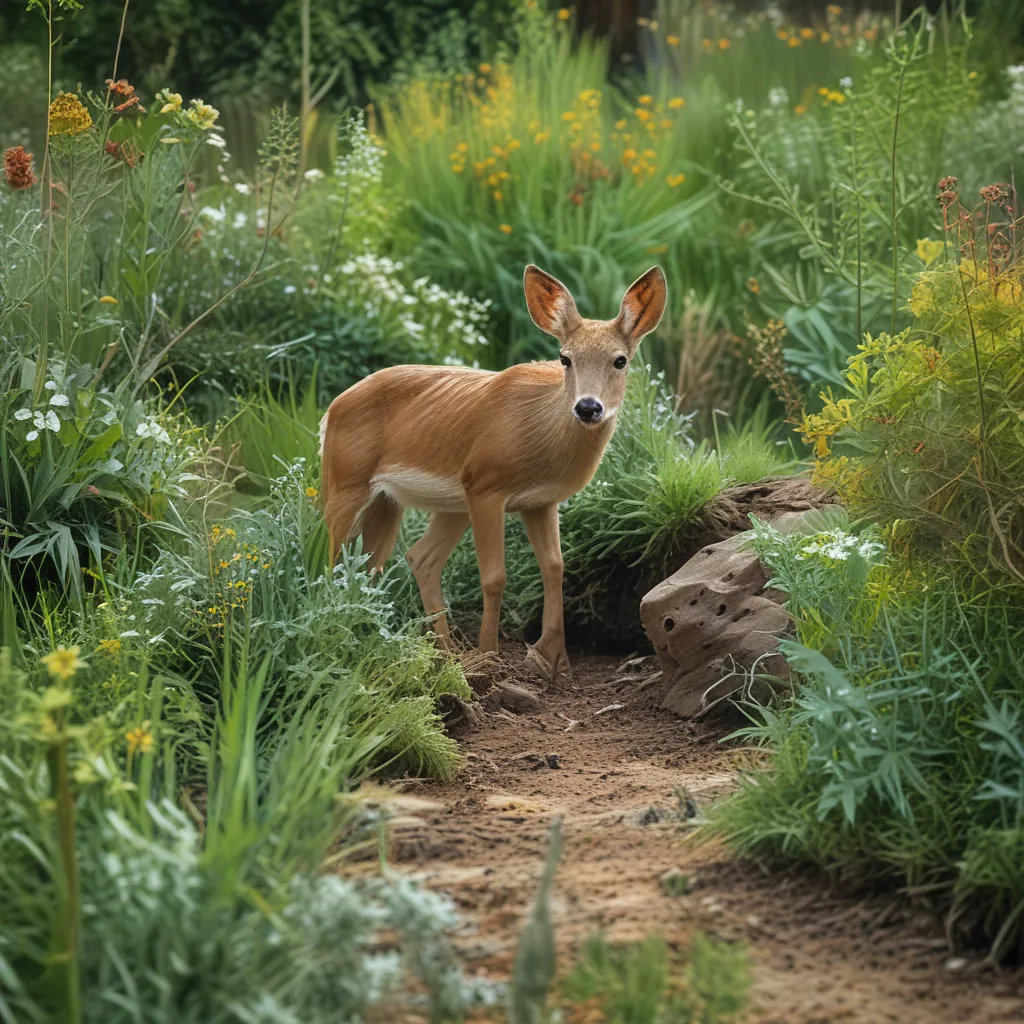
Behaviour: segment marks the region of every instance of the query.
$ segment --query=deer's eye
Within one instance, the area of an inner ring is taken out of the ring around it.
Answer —
[[[567,368],[571,367],[572,363],[570,358],[564,354],[560,354],[560,361],[563,366]]]
[[[621,370],[626,368],[628,361],[627,356],[621,355],[617,358],[616,358],[613,364],[615,368]]]

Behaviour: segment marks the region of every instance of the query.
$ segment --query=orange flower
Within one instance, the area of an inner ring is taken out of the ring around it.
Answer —
[[[33,154],[26,152],[22,146],[15,146],[7,149],[4,153],[3,163],[4,167],[4,176],[7,183],[13,190],[25,190],[36,184],[37,178],[33,170]]]
[[[723,50],[729,49],[731,45],[731,41],[727,37],[723,37],[718,40],[718,49]]]
[[[803,39],[808,40],[813,39],[816,33],[813,28],[805,27],[800,30],[800,35]]]
[[[513,229],[511,225],[503,223],[499,225],[499,230],[505,234],[510,235]]]
[[[671,46],[678,46],[680,42],[680,38],[675,35],[669,34],[666,38],[666,42]]]

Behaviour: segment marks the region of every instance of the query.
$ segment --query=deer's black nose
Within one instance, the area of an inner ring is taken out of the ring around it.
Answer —
[[[574,412],[578,419],[585,423],[596,423],[601,419],[604,409],[602,404],[597,398],[587,396],[579,399],[574,406]]]

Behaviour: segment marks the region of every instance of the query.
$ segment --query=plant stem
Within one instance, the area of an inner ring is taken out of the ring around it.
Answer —
[[[309,122],[311,113],[311,49],[310,0],[300,0],[301,52],[301,91],[299,172],[296,180],[300,181],[307,167]]]
[[[891,176],[891,221],[893,272],[891,317],[891,334],[895,336],[899,289],[899,250],[897,226],[897,196],[896,175],[897,147],[901,107],[904,83],[909,61],[904,59],[901,66],[896,102],[890,164]]]
[[[75,809],[68,771],[68,742],[66,731],[65,712],[61,710],[57,728],[63,733],[49,754],[52,791],[57,810],[58,837],[62,869],[61,904],[57,911],[55,930],[58,957],[62,964],[63,984],[61,993],[65,1012],[63,1019],[69,1024],[82,1024],[81,988],[78,944],[79,934],[79,895],[77,861],[75,845]]]

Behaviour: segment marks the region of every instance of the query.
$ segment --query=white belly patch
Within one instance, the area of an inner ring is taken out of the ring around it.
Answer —
[[[393,467],[376,474],[371,480],[371,486],[375,492],[388,494],[394,502],[405,508],[412,508],[436,512],[454,512],[463,511],[467,508],[464,489],[458,479],[429,473],[416,469]]]

